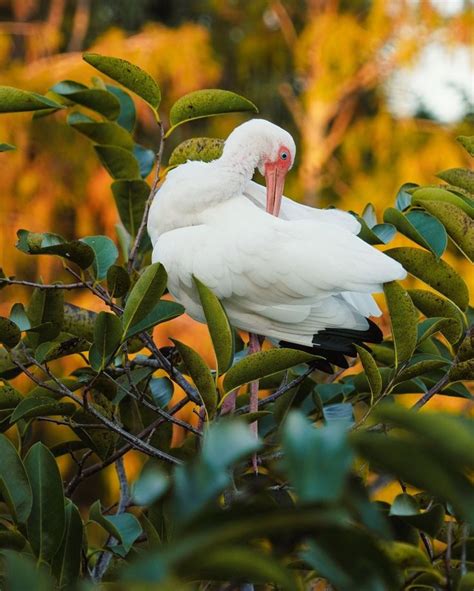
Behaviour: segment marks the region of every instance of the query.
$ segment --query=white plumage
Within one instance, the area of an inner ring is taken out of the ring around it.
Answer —
[[[295,147],[291,136],[279,127],[262,120],[254,120],[237,127],[226,141],[223,157],[210,163],[188,162],[171,171],[154,198],[149,217],[148,230],[154,247],[152,260],[163,264],[169,275],[168,287],[174,298],[184,305],[189,315],[200,322],[205,320],[192,279],[195,275],[220,298],[233,325],[237,328],[287,342],[310,347],[318,343],[314,336],[321,332],[342,329],[365,331],[370,327],[366,317],[381,315],[371,293],[382,291],[382,283],[406,277],[406,273],[401,265],[357,237],[361,226],[352,215],[338,210],[321,210],[303,206],[283,196],[279,218],[265,212],[265,188],[251,181],[255,168],[267,174],[273,165],[282,166],[281,155],[287,153],[290,163],[284,163],[284,174],[294,160]]]

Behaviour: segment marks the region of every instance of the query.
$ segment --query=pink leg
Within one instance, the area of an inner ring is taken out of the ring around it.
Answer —
[[[257,380],[250,383],[250,412],[258,412],[258,403],[259,381]],[[259,336],[253,333],[249,333],[249,355],[260,351],[261,347]],[[252,457],[252,463],[255,474],[258,474],[258,465],[257,454],[255,453]],[[251,423],[250,427],[256,438],[258,438],[258,424],[257,421]]]

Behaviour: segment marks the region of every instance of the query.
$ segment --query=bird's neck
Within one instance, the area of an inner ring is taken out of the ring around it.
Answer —
[[[261,157],[260,153],[251,147],[238,144],[234,144],[226,146],[222,155],[215,163],[223,173],[232,181],[230,190],[235,191],[235,195],[240,195],[248,184],[252,179],[255,170],[258,166]]]

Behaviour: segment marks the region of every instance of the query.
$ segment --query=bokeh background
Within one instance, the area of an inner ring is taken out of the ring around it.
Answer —
[[[474,134],[473,6],[467,0],[136,0],[0,0],[0,83],[45,93],[57,81],[71,78],[88,84],[96,72],[81,59],[83,49],[125,58],[147,70],[160,84],[164,98],[161,110],[165,123],[171,104],[184,93],[201,88],[222,87],[242,94],[257,104],[262,116],[286,128],[294,135],[298,149],[297,160],[286,187],[286,194],[310,205],[334,205],[359,212],[371,201],[380,215],[385,207],[392,205],[399,186],[404,182],[433,183],[437,171],[470,164],[454,137]],[[0,154],[1,176],[0,219],[0,268],[21,279],[68,280],[60,261],[52,257],[30,257],[14,249],[17,228],[56,232],[70,239],[100,233],[114,237],[118,217],[112,199],[109,176],[99,164],[89,141],[68,127],[62,113],[33,120],[30,113],[0,116],[0,141],[17,145],[17,151]],[[197,134],[224,138],[245,116],[230,115],[181,126],[166,149],[165,158],[177,143]],[[210,356],[206,329],[181,318],[172,324],[173,334]],[[138,142],[155,149],[158,141],[156,125],[147,108],[139,100]],[[11,287],[0,292],[0,314],[7,315],[14,300],[26,301],[29,292]],[[472,271],[451,249],[447,257],[474,286]],[[68,300],[98,310],[99,304],[86,293],[72,294]],[[164,345],[168,329],[165,325],[155,337]],[[139,468],[132,455],[127,468],[133,472]],[[53,428],[44,437],[61,437]]]

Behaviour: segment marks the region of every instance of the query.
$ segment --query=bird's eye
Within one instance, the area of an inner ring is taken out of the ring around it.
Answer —
[[[281,152],[280,157],[282,160],[286,160],[289,156],[287,152],[286,151],[282,151],[284,152]]]

